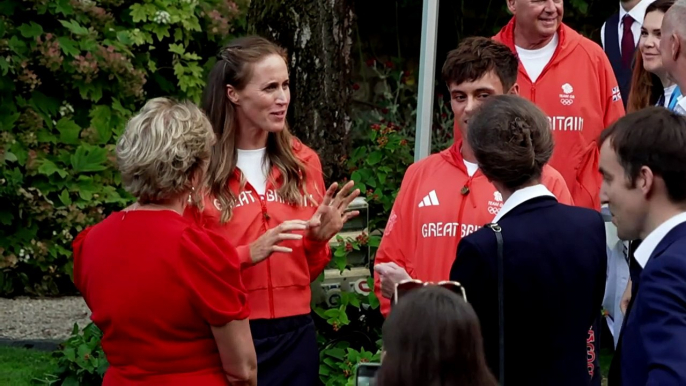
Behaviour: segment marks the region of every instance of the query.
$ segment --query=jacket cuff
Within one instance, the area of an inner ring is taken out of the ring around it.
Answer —
[[[303,237],[303,243],[306,254],[309,255],[315,253],[319,251],[327,246],[329,242],[329,240],[319,241],[313,240],[307,237]]]
[[[241,269],[244,269],[249,267],[253,265],[250,253],[250,249],[249,245],[245,245],[241,246],[235,247],[239,258]]]

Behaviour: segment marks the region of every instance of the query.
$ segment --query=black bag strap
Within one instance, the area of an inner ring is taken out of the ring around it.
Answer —
[[[503,246],[502,229],[497,223],[492,223],[487,225],[495,234],[497,242],[497,264],[498,286],[498,308],[499,330],[499,385],[504,386],[504,336],[505,338],[504,328],[504,267]]]

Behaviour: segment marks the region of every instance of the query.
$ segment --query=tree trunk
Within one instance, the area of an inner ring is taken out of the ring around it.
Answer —
[[[351,125],[349,109],[351,98],[350,84],[353,11],[350,0],[252,0],[248,14],[249,32],[269,39],[288,50],[292,101],[288,112],[290,129],[299,139],[319,153],[324,171],[324,177],[327,183],[339,181],[348,174],[343,159],[348,149],[348,135]]]

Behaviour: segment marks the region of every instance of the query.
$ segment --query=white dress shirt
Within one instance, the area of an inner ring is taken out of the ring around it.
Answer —
[[[547,196],[555,197],[553,193],[548,190],[545,186],[541,184],[536,185],[516,190],[504,203],[502,207],[494,218],[493,222],[496,223],[505,215],[516,207],[525,202],[535,198]]]
[[[637,4],[628,12],[623,8],[620,1],[619,13],[618,34],[619,51],[621,55],[621,44],[623,36],[623,17],[628,13],[634,20],[634,21],[631,27],[634,39],[634,46],[637,46],[640,36],[640,30],[645,17],[646,8],[656,0],[642,0]],[[605,22],[601,28],[601,40],[603,48],[605,47]]]
[[[682,95],[678,97],[677,101],[677,105],[675,107],[674,112],[681,115],[685,115],[686,117],[686,96],[684,96],[682,91]]]
[[[653,253],[655,249],[666,235],[677,226],[685,222],[686,222],[686,211],[674,216],[660,225],[649,234],[641,243],[634,253],[635,258],[642,268],[644,268],[648,260]]]

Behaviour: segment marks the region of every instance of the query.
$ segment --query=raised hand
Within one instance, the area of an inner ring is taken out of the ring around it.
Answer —
[[[304,220],[289,220],[282,223],[276,227],[269,230],[250,245],[250,254],[253,265],[266,259],[274,252],[281,252],[288,253],[293,252],[291,248],[277,245],[284,240],[301,240],[304,235],[288,233],[295,230],[306,230],[308,227],[308,222]]]
[[[344,224],[350,219],[360,214],[359,211],[346,211],[351,202],[360,194],[360,190],[356,189],[350,193],[354,186],[354,181],[350,181],[335,195],[339,183],[334,183],[329,187],[321,204],[313,216],[308,222],[308,232],[307,237],[313,240],[320,241],[328,240],[341,230]]]

